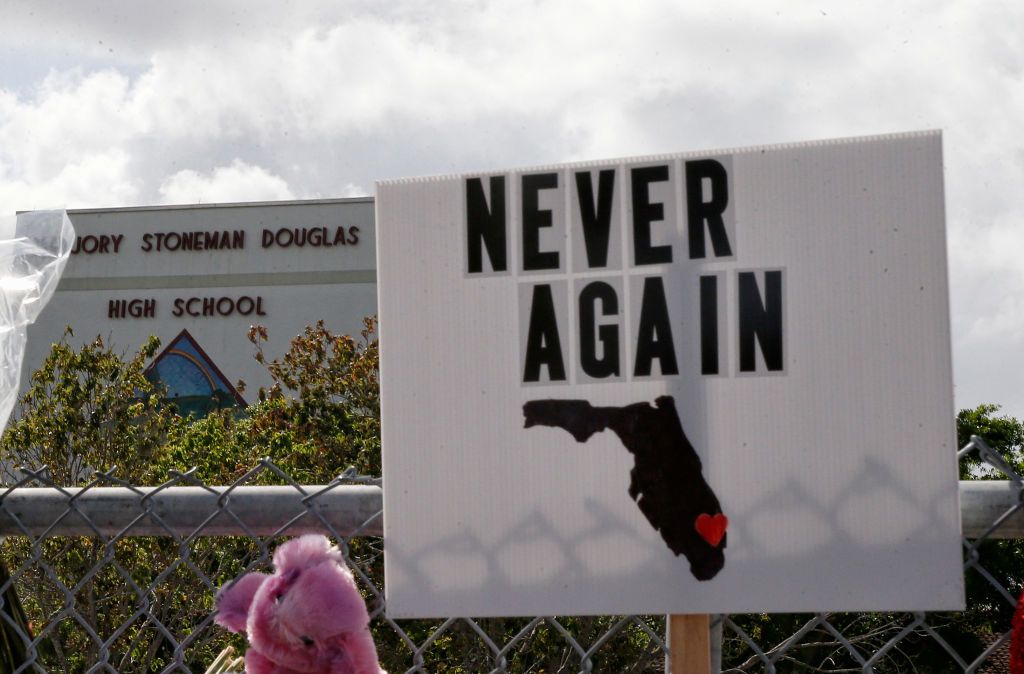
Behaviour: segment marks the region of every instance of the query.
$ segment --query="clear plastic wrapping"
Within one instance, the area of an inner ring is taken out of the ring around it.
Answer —
[[[26,341],[26,327],[35,320],[54,292],[73,246],[75,237],[73,227],[65,211],[36,211],[20,214],[15,217],[0,217],[0,430],[4,428],[17,399]]]

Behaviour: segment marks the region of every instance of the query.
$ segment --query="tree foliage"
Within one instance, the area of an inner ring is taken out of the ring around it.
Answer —
[[[978,436],[987,444],[1019,475],[1024,475],[1024,422],[1008,415],[999,414],[1000,406],[993,404],[983,404],[973,408],[961,409],[957,416],[957,433],[958,447],[966,446],[973,436]],[[984,462],[978,452],[973,452],[960,462],[961,479],[1006,479],[1005,475]]]
[[[375,318],[366,318],[359,341],[347,335],[333,335],[321,320],[293,339],[289,349],[280,359],[266,361],[262,346],[267,338],[265,328],[250,329],[249,338],[257,348],[256,360],[266,366],[273,383],[269,389],[259,393],[262,404],[252,411],[253,429],[256,433],[289,433],[298,441],[310,446],[313,452],[303,470],[320,471],[332,460],[349,462],[361,474],[380,474],[380,431],[379,356]]]
[[[249,332],[255,359],[267,369],[272,385],[258,392],[259,399],[241,415],[228,409],[213,413],[202,419],[178,427],[168,440],[159,470],[196,468],[196,476],[208,484],[228,484],[242,477],[263,458],[268,458],[299,484],[326,484],[352,465],[360,474],[380,474],[380,426],[376,319],[366,318],[359,338],[334,334],[319,321],[294,338],[281,358],[268,359],[263,350],[268,337],[266,329],[255,325]],[[258,477],[256,482],[273,480],[272,474]]]
[[[90,483],[95,471],[110,472],[118,479],[131,484],[149,484],[162,479],[154,470],[164,458],[167,440],[185,424],[172,407],[159,404],[161,391],[144,376],[145,365],[159,349],[159,340],[151,339],[129,358],[115,351],[98,337],[77,350],[68,344],[69,330],[31,377],[29,388],[20,399],[18,415],[0,439],[0,451],[5,462],[40,470],[58,487],[73,487]],[[3,542],[4,558],[17,561],[39,557],[36,563],[25,565],[16,583],[31,624],[52,626],[43,636],[41,655],[51,671],[82,671],[97,660],[102,646],[69,617],[57,619],[69,604],[99,635],[112,635],[125,623],[128,627],[112,645],[126,671],[133,671],[129,662],[166,659],[168,649],[158,630],[144,619],[130,620],[144,600],[130,589],[148,587],[164,569],[170,569],[165,580],[157,585],[151,615],[173,629],[210,611],[213,601],[198,597],[188,603],[180,598],[195,591],[195,578],[177,567],[178,548],[171,539],[126,539],[111,544],[97,538],[49,537],[35,541],[16,537]]]
[[[46,466],[51,480],[59,486],[74,486],[90,479],[94,470],[107,470],[116,466],[122,479],[142,485],[153,479],[153,466],[158,463],[170,432],[182,422],[173,409],[159,404],[160,390],[143,375],[146,364],[159,347],[159,340],[152,338],[127,360],[98,337],[77,350],[64,339],[54,345],[41,366],[31,375],[29,388],[20,398],[17,416],[0,439],[0,454],[6,461],[34,467]],[[72,336],[69,329],[64,337]]]

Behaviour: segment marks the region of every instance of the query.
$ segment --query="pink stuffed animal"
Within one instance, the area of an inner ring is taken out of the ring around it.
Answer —
[[[340,552],[324,536],[306,535],[282,544],[274,553],[275,574],[248,573],[221,589],[217,598],[216,622],[232,632],[246,632],[250,645],[245,658],[246,674],[386,674],[379,664],[375,646],[368,627],[368,614],[363,600]]]

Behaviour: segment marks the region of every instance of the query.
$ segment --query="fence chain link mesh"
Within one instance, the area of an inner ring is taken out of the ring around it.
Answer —
[[[527,674],[583,672],[650,673],[667,670],[666,616],[539,617],[516,619],[395,620],[388,615],[384,597],[381,495],[380,479],[345,473],[326,486],[303,486],[266,459],[231,486],[205,486],[192,472],[174,473],[158,487],[140,487],[119,481],[114,470],[96,473],[85,488],[61,488],[52,483],[45,470],[23,470],[21,479],[0,489],[0,531],[3,535],[0,580],[0,648],[20,665],[13,672],[203,672],[226,645],[244,649],[244,641],[213,624],[213,601],[217,588],[246,571],[268,569],[275,545],[298,533],[320,532],[337,542],[366,597],[381,660],[389,672]],[[965,614],[825,614],[807,615],[713,615],[714,633],[721,633],[721,672],[1007,672],[1009,621],[998,631],[967,642],[949,628]],[[959,452],[962,461],[979,461],[978,477],[1008,481],[1018,501],[996,516],[981,535],[963,542],[968,586],[981,586],[984,606],[967,606],[971,610],[1012,612],[1019,590],[1006,575],[986,567],[986,550],[1004,524],[1021,510],[1024,479],[977,437]]]

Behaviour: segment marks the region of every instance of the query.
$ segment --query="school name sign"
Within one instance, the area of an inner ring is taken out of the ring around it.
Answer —
[[[379,305],[382,329],[382,394],[389,610],[403,616],[949,609],[963,602],[953,418],[940,135],[927,133],[576,164],[495,173],[381,183],[377,195]]]

